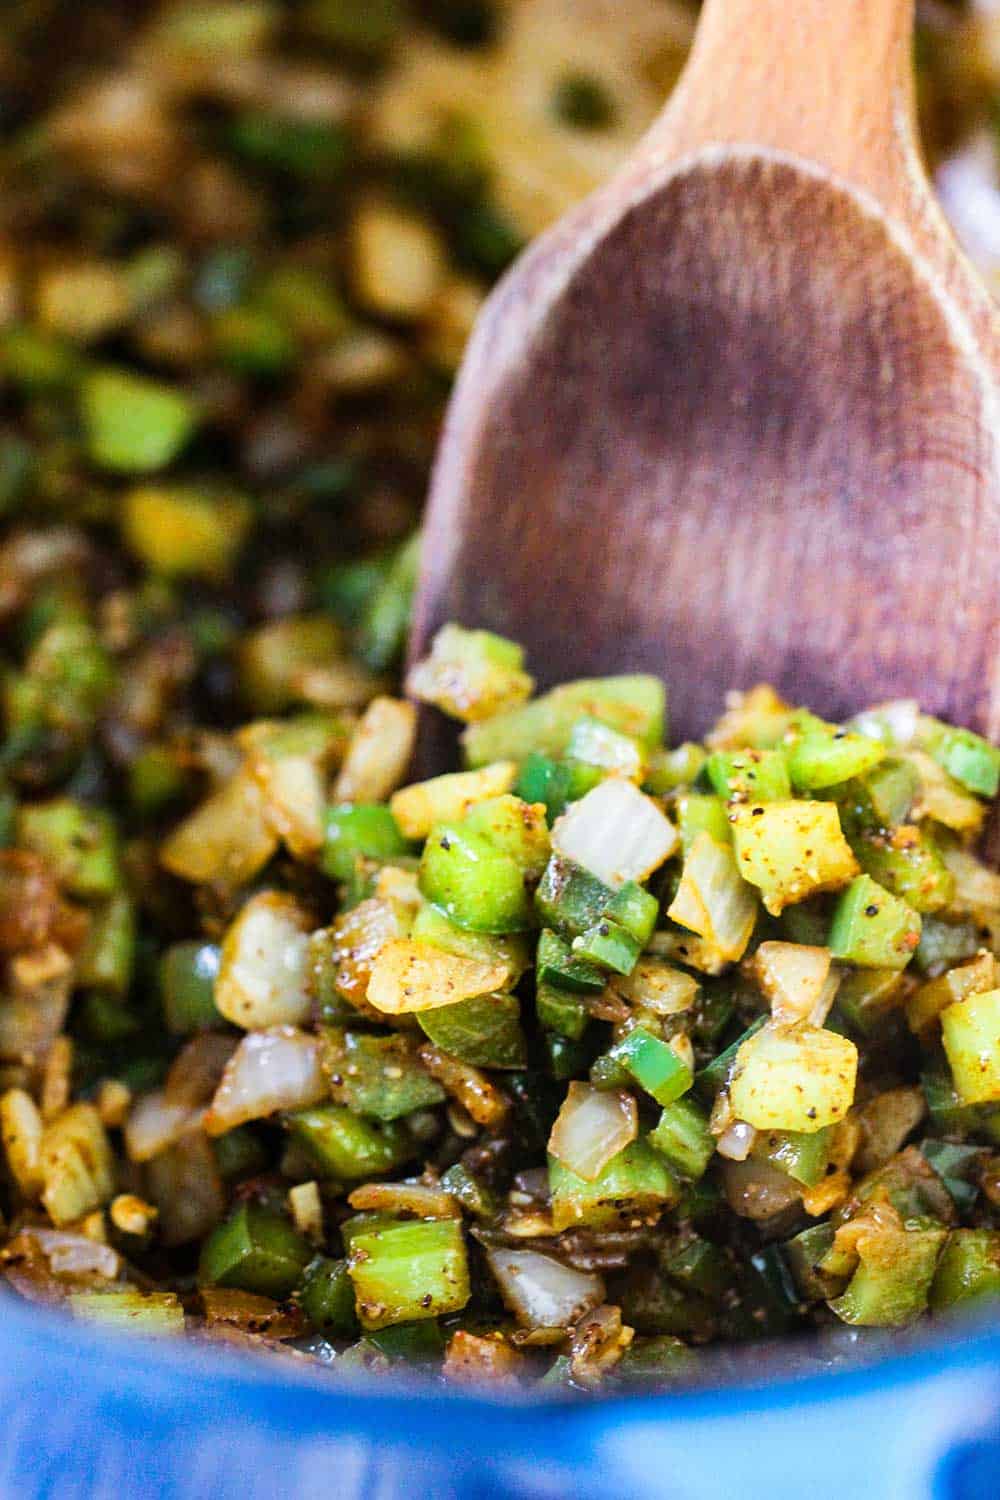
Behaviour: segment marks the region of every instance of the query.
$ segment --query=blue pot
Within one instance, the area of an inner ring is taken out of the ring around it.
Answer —
[[[332,1386],[330,1373],[188,1345],[104,1334],[5,1298],[0,1303],[0,1500],[266,1500],[283,1495],[302,1500],[565,1500],[901,1500],[1000,1500],[1000,1329],[996,1323],[965,1326],[903,1355],[844,1372],[678,1394],[581,1402],[496,1401],[426,1386],[402,1387],[396,1379]]]

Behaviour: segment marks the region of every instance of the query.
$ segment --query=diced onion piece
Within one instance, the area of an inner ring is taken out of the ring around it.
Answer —
[[[407,694],[421,701],[434,704],[444,712],[467,723],[478,722],[515,707],[530,697],[535,683],[523,670],[523,651],[514,643],[485,631],[469,630],[450,623],[439,630],[433,639],[430,655],[412,667],[406,679]]]
[[[492,1247],[486,1250],[486,1257],[505,1303],[521,1325],[528,1329],[570,1327],[586,1312],[604,1301],[604,1282],[598,1274],[576,1270],[547,1255],[532,1250]]]
[[[140,1097],[133,1106],[124,1129],[124,1140],[129,1159],[134,1162],[146,1162],[170,1147],[192,1128],[198,1117],[198,1112],[185,1100],[169,1104],[164,1092],[159,1090]]]
[[[636,1138],[638,1131],[638,1115],[634,1098],[625,1091],[603,1091],[583,1082],[571,1082],[547,1144],[549,1152],[579,1177],[595,1182],[608,1162]]]
[[[41,1171],[40,1157],[43,1132],[43,1121],[33,1098],[24,1089],[14,1088],[6,1091],[0,1101],[0,1133],[9,1169],[22,1194],[30,1198],[41,1192],[44,1182]]]
[[[730,1208],[739,1216],[760,1222],[765,1222],[801,1201],[802,1187],[795,1180],[766,1161],[755,1157],[750,1157],[744,1161],[724,1160],[721,1164],[722,1185]]]
[[[36,1242],[48,1261],[54,1275],[81,1275],[96,1274],[110,1281],[120,1273],[121,1259],[117,1252],[110,1246],[85,1235],[63,1230],[32,1226],[26,1231]]]
[[[414,1215],[422,1219],[461,1218],[461,1209],[455,1197],[442,1189],[419,1183],[383,1183],[366,1184],[352,1191],[348,1199],[350,1206],[358,1211],[371,1211]]]
[[[877,740],[897,748],[905,748],[912,743],[917,733],[920,714],[919,705],[916,699],[898,699],[875,705],[854,716],[849,726],[869,738]]]
[[[859,1053],[854,1043],[836,1033],[805,1024],[792,1031],[776,1031],[772,1022],[744,1041],[737,1054],[734,1070],[728,1089],[733,1115],[762,1130],[778,1129],[810,1133],[842,1120],[853,1103]]]
[[[165,1102],[169,1106],[181,1106],[193,1111],[207,1104],[217,1088],[226,1065],[237,1044],[237,1039],[231,1035],[214,1032],[200,1032],[188,1041],[172,1063],[165,1080],[164,1091]]]
[[[771,1003],[772,1016],[776,1025],[790,1025],[809,1018],[822,995],[830,974],[832,959],[829,948],[776,941],[766,941],[759,946],[753,958],[753,970],[760,987]]]
[[[378,697],[369,704],[356,728],[333,791],[333,802],[380,802],[386,800],[400,783],[412,754],[416,731],[416,709],[413,704],[386,697]]]
[[[390,807],[397,824],[405,837],[413,839],[425,839],[437,823],[461,821],[472,806],[478,803],[510,792],[517,778],[517,764],[511,761],[500,761],[473,771],[450,773],[404,787],[391,797]]]
[[[322,1243],[324,1236],[324,1225],[323,1206],[318,1184],[314,1179],[294,1186],[288,1191],[288,1202],[293,1221],[298,1231],[317,1243]]]
[[[199,1291],[208,1327],[231,1326],[262,1338],[279,1339],[293,1337],[303,1332],[305,1321],[301,1310],[291,1301],[279,1303],[270,1298],[235,1288],[216,1286],[206,1286]]]
[[[691,1008],[700,991],[699,982],[691,975],[653,956],[643,956],[638,961],[629,976],[611,975],[610,980],[611,987],[627,1001],[665,1017],[680,1014]]]
[[[611,775],[576,802],[556,822],[552,831],[552,846],[559,853],[583,868],[615,890],[631,879],[641,883],[675,851],[679,837],[678,832],[655,801],[638,790],[631,781]]]
[[[729,1124],[719,1137],[716,1146],[717,1153],[727,1160],[739,1162],[745,1161],[753,1148],[757,1135],[757,1129],[743,1121],[737,1120]]]
[[[158,1237],[166,1248],[201,1241],[221,1220],[226,1210],[226,1193],[219,1171],[213,1144],[199,1127],[188,1131],[174,1144],[151,1160],[146,1167],[146,1180],[149,1194],[158,1211]]]
[[[163,845],[159,860],[169,872],[194,884],[221,883],[232,888],[246,883],[269,861],[278,846],[278,839],[266,816],[264,797],[259,786],[247,770],[241,770],[176,828]]]
[[[493,993],[504,988],[510,977],[510,967],[504,962],[482,962],[452,954],[430,944],[409,939],[396,939],[383,945],[373,964],[367,990],[368,1002],[384,1014],[397,1015],[418,1012],[451,1005],[463,1000]]]
[[[109,1201],[115,1190],[115,1162],[110,1142],[96,1107],[88,1103],[78,1103],[66,1110],[44,1130],[40,1148],[40,1170],[43,1181],[42,1201],[54,1225],[61,1227],[78,1219]]]
[[[331,959],[335,965],[335,986],[338,993],[371,1019],[379,1020],[382,1014],[367,1002],[367,992],[375,959],[384,946],[392,940],[403,936],[410,926],[408,918],[403,919],[404,908],[395,900],[372,897],[362,901],[336,919],[331,929]]]
[[[204,1120],[204,1126],[210,1135],[221,1134],[248,1120],[266,1117],[280,1110],[305,1108],[326,1097],[328,1089],[321,1065],[319,1039],[289,1026],[284,1026],[247,1034],[230,1060]]]
[[[757,913],[757,899],[754,891],[741,877],[731,847],[714,840],[708,832],[698,834],[685,859],[678,890],[667,914],[672,920],[701,936],[724,958],[732,961],[741,958],[751,938]]]
[[[310,923],[294,898],[279,892],[262,892],[249,899],[230,928],[222,945],[219,971],[215,986],[216,1009],[228,1020],[248,1030],[280,1025],[295,1025],[307,1019],[311,1003],[308,988],[309,951],[308,930]]]
[[[905,757],[916,769],[921,782],[917,798],[911,810],[911,818],[915,821],[931,819],[959,833],[978,833],[984,821],[986,804],[963,788],[951,778],[940,764],[924,751],[912,749],[905,752]]]
[[[1000,874],[988,867],[970,851],[959,846],[944,848],[942,852],[945,863],[955,879],[954,895],[951,904],[954,909],[974,915],[981,914],[995,914],[1000,912]]]
[[[438,1081],[476,1124],[490,1130],[497,1130],[509,1114],[510,1101],[483,1071],[445,1052],[429,1042],[420,1046],[419,1057],[430,1076]],[[467,1133],[475,1134],[474,1127]]]
[[[265,755],[251,755],[248,759],[249,771],[263,793],[265,819],[295,858],[307,859],[318,851],[324,841],[323,815],[325,807],[325,778],[315,756],[300,755],[272,758]]]
[[[945,1009],[941,1015],[942,1037],[958,1096],[962,1104],[992,1103],[1000,1100],[1000,988],[970,995]]]

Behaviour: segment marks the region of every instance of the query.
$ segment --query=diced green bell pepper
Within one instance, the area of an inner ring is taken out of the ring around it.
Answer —
[[[700,833],[707,832],[718,843],[732,843],[732,829],[724,800],[719,796],[694,792],[685,792],[677,797],[674,806],[678,827],[680,832],[682,851],[686,855]]]
[[[806,1187],[812,1187],[821,1181],[826,1172],[832,1132],[830,1126],[812,1133],[785,1131],[769,1131],[759,1133],[753,1153]]]
[[[281,1300],[294,1290],[313,1255],[309,1242],[293,1228],[286,1218],[252,1202],[245,1202],[222,1224],[213,1231],[203,1245],[199,1267],[200,1283],[231,1287]]]
[[[588,962],[573,951],[568,943],[551,929],[544,929],[539,936],[536,963],[536,980],[539,985],[549,986],[579,994],[598,993],[606,986],[606,975],[598,965]]]
[[[844,1322],[857,1326],[901,1326],[913,1321],[925,1310],[940,1254],[949,1233],[944,1227],[906,1229],[904,1237],[892,1232],[883,1237],[873,1234],[863,1241],[859,1264],[844,1292],[829,1302],[829,1306]]]
[[[648,675],[625,676],[569,682],[522,706],[498,714],[482,722],[468,726],[462,737],[465,760],[473,767],[504,759],[523,761],[533,751],[555,758],[564,754],[576,723],[583,717],[591,717],[637,740],[644,749],[653,749],[663,741],[666,699],[662,682]]]
[[[613,1046],[611,1053],[639,1085],[659,1104],[664,1107],[671,1105],[690,1089],[693,1080],[691,1071],[668,1044],[642,1026],[637,1026]]]
[[[188,1035],[202,1029],[220,1026],[224,1022],[214,1003],[214,988],[220,965],[220,949],[216,944],[193,941],[173,944],[165,950],[160,960],[159,975],[165,1021],[169,1031],[177,1035]]]
[[[72,894],[87,899],[110,897],[119,889],[121,882],[116,828],[113,819],[104,809],[84,805],[69,798],[58,798],[48,802],[25,805],[19,809],[16,823],[17,843],[39,854],[49,863],[61,885]]]
[[[386,862],[412,852],[413,847],[402,835],[389,808],[380,804],[348,805],[328,807],[325,816],[324,842],[320,862],[323,872],[335,880],[347,881],[352,877],[358,860],[362,858]]]
[[[955,880],[929,833],[916,827],[900,830],[894,835],[863,833],[848,840],[863,871],[919,913],[935,912],[949,905],[954,897]]]
[[[504,933],[530,930],[536,922],[523,871],[515,859],[498,848],[481,834],[469,831],[464,824],[439,824],[426,842],[420,865],[420,888],[426,898],[441,909],[450,921],[461,927],[480,932]]]
[[[536,1013],[539,1023],[546,1031],[570,1040],[579,1041],[586,1029],[590,1018],[586,1005],[580,996],[557,986],[539,981],[536,986]]]
[[[319,1331],[346,1337],[354,1336],[358,1327],[353,1286],[349,1277],[346,1259],[335,1259],[318,1255],[307,1267],[297,1296],[297,1300],[310,1324]]]
[[[515,788],[515,793],[529,803],[541,803],[545,805],[547,822],[550,826],[565,809],[570,797],[573,780],[573,769],[561,761],[533,752],[523,762]]]
[[[407,1133],[397,1122],[379,1123],[361,1119],[346,1107],[334,1104],[301,1110],[287,1116],[286,1122],[293,1137],[305,1150],[319,1172],[332,1179],[348,1182],[385,1174],[413,1154],[413,1145]]]
[[[631,973],[642,951],[643,943],[619,924],[605,916],[573,941],[573,952],[584,960],[623,975]]]
[[[334,1101],[359,1115],[385,1122],[393,1121],[416,1110],[443,1102],[445,1095],[441,1085],[428,1074],[419,1061],[413,1042],[405,1035],[377,1035],[327,1026],[322,1029],[322,1059]]]
[[[921,918],[908,904],[885,889],[866,874],[855,878],[841,895],[834,910],[827,944],[835,957],[865,968],[888,969],[903,969],[911,959],[920,939]]]
[[[95,370],[84,376],[80,386],[81,415],[90,458],[101,468],[121,473],[145,473],[163,468],[182,450],[194,432],[198,419],[197,409],[191,399],[178,389],[127,371],[108,368]]]
[[[936,1313],[965,1303],[1000,1296],[1000,1231],[988,1229],[960,1229],[952,1230],[938,1260],[930,1295],[930,1306]]]
[[[830,726],[810,727],[786,749],[788,769],[792,784],[797,792],[812,792],[839,785],[870,770],[886,757],[886,746],[857,732]]]
[[[76,974],[77,982],[117,999],[124,998],[130,987],[135,959],[137,930],[135,905],[127,894],[120,892],[113,895],[93,914],[87,938],[78,956]]]
[[[1000,786],[1000,750],[982,737],[967,729],[941,724],[933,720],[923,720],[924,724],[930,726],[925,732],[925,739],[930,753],[952,777],[968,790],[984,798],[994,798]]]
[[[596,1228],[620,1225],[634,1218],[645,1219],[658,1217],[662,1210],[674,1204],[680,1196],[680,1186],[664,1160],[644,1139],[632,1142],[608,1162],[596,1180],[587,1182],[553,1157],[548,1160],[553,1222],[557,1233],[577,1223]]]
[[[553,855],[547,865],[535,895],[536,908],[544,924],[568,940],[581,936],[599,921],[612,897],[612,891],[593,875],[558,855]]]
[[[659,1122],[647,1137],[648,1143],[664,1157],[672,1169],[683,1179],[696,1181],[704,1174],[715,1151],[715,1139],[709,1130],[708,1115],[692,1098],[681,1097],[663,1109]]]
[[[475,1066],[506,1069],[523,1067],[527,1057],[527,1045],[520,1023],[519,1001],[515,995],[500,993],[473,998],[421,1012],[417,1017],[422,1029],[430,1040],[449,1054]]]

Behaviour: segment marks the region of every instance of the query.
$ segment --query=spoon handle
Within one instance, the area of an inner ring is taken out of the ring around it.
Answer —
[[[885,209],[902,208],[924,182],[917,144],[912,57],[915,0],[706,0],[689,64],[664,113],[642,148],[647,159],[677,158],[710,144],[753,144],[804,157],[855,186],[871,191]]]

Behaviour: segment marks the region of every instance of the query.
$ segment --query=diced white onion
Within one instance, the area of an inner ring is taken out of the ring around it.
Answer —
[[[498,1284],[504,1301],[522,1325],[528,1328],[550,1328],[571,1326],[581,1316],[604,1300],[604,1285],[600,1275],[580,1271],[564,1265],[554,1258],[532,1250],[500,1248],[489,1248],[486,1253],[490,1268]]]
[[[311,1003],[308,987],[308,923],[293,897],[277,892],[261,892],[248,901],[226,935],[221,951],[219,972],[215,986],[215,1005],[226,1019],[250,1031],[270,1026],[299,1024],[307,1018]]]
[[[777,941],[766,941],[759,946],[753,958],[753,968],[762,990],[771,1002],[772,1017],[777,1025],[789,1025],[808,1018],[824,994],[830,974],[832,957],[829,948]],[[828,1003],[832,1004],[834,988]],[[821,1025],[825,1015],[815,1024]]]
[[[647,955],[640,957],[629,976],[611,975],[610,986],[627,1001],[664,1016],[681,1014],[691,1008],[700,991],[700,985],[694,977],[656,957]]]
[[[552,829],[552,846],[557,852],[585,869],[612,888],[617,888],[630,880],[643,881],[673,853],[680,836],[655,801],[622,777],[610,776],[569,807]]]
[[[733,962],[743,955],[752,934],[757,912],[756,893],[740,875],[731,846],[717,842],[704,830],[696,838],[685,858],[680,884],[667,914],[672,920],[701,936],[715,948],[723,958]]]
[[[37,1243],[46,1257],[53,1274],[96,1274],[109,1279],[116,1278],[121,1268],[121,1258],[111,1246],[91,1239],[84,1235],[62,1230],[31,1226],[28,1232]]]
[[[135,1162],[149,1161],[180,1139],[197,1121],[198,1113],[188,1102],[168,1103],[164,1091],[157,1090],[139,1098],[134,1105],[124,1128],[124,1141],[129,1158]]]
[[[867,737],[898,747],[910,746],[916,736],[920,710],[916,699],[899,699],[872,706],[856,715],[851,721],[851,727]]]
[[[719,1155],[731,1161],[745,1161],[749,1155],[756,1140],[757,1132],[755,1128],[743,1121],[733,1121],[718,1139],[716,1148]]]
[[[573,1172],[588,1181],[596,1180],[607,1163],[636,1138],[638,1130],[637,1107],[631,1095],[623,1091],[597,1089],[586,1083],[574,1082],[569,1085],[565,1101],[553,1126],[548,1145],[549,1152]]]
[[[220,1134],[248,1120],[266,1117],[280,1110],[304,1108],[321,1100],[328,1092],[321,1066],[319,1040],[291,1027],[279,1027],[246,1035],[230,1060],[204,1121],[205,1129],[212,1135]]]
[[[450,1005],[466,999],[490,994],[505,987],[511,975],[510,965],[505,961],[485,962],[450,953],[429,943],[408,939],[398,939],[386,943],[379,952],[372,967],[367,990],[367,1001],[382,1013],[393,1015],[418,1012]]]

